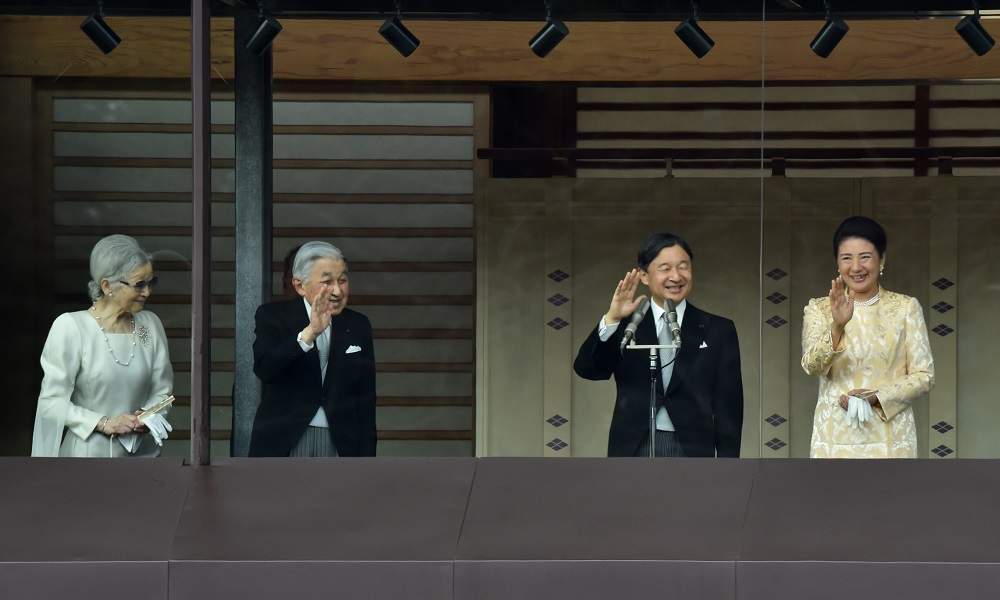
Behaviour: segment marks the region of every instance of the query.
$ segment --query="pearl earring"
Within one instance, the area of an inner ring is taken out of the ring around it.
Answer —
[[[884,275],[884,267],[882,266],[880,266],[880,277]]]

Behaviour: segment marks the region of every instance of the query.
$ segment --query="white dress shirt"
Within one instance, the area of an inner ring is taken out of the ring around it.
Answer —
[[[328,362],[330,341],[330,327],[328,326],[314,341],[320,354],[321,381],[325,381]],[[325,411],[321,405],[309,426],[329,428],[329,423]],[[307,352],[313,348],[313,344],[307,344],[301,339],[301,331],[298,335],[297,340],[301,348]],[[311,319],[311,304],[303,297],[309,319]]]
[[[657,337],[664,343],[668,343],[672,341],[669,336],[669,332],[665,332],[666,327],[666,311],[656,301],[650,302],[652,316],[655,320]],[[672,375],[673,365],[671,360],[676,352],[676,349],[663,349],[661,353],[661,376],[664,391],[668,386]],[[659,431],[676,431],[665,406],[661,406],[656,415],[656,426]],[[601,341],[607,341],[616,332],[620,322],[605,323],[603,315],[599,325],[598,333]],[[686,298],[676,308],[678,324],[682,326],[686,307]]]

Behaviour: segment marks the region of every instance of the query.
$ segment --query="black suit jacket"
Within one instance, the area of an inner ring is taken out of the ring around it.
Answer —
[[[678,439],[688,457],[739,457],[744,405],[739,346],[735,325],[731,320],[702,311],[688,302],[681,330],[681,347],[677,355],[666,394],[662,393],[662,382],[658,383],[657,409],[664,404],[675,426]],[[608,456],[634,456],[649,431],[649,367],[647,351],[625,350],[623,357],[618,350],[626,325],[623,321],[608,342],[601,342],[596,327],[581,347],[573,367],[577,374],[589,380],[605,380],[615,376],[617,396],[609,435]],[[658,344],[651,310],[636,331],[636,344]]]
[[[347,308],[331,319],[330,348],[326,378],[322,380],[317,347],[304,353],[296,338],[310,321],[302,298],[261,305],[255,314],[254,371],[263,384],[262,399],[255,416],[249,450],[249,456],[287,456],[304,433],[321,405],[329,421],[332,440],[340,456],[374,456],[376,452],[376,407],[375,364],[371,323],[365,315]],[[351,346],[359,347],[360,351],[348,352]]]

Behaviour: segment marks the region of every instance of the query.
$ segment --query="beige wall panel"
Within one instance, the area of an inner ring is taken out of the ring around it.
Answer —
[[[761,89],[758,82],[744,86],[734,87],[688,87],[684,86],[666,87],[579,87],[577,93],[577,100],[581,103],[692,103],[703,102],[707,103],[730,102],[761,102]]]
[[[370,204],[282,203],[273,207],[274,227],[289,227],[308,223],[310,227],[402,228],[471,228],[473,221],[473,208],[471,204]]]
[[[329,102],[288,101],[274,103],[274,125],[339,125],[362,126],[366,125],[389,126],[422,126],[471,127],[473,123],[473,102],[414,102],[341,101]]]
[[[994,107],[984,108],[972,108],[968,107],[956,108],[935,108],[930,115],[930,127],[937,129],[970,129],[974,131],[986,129],[995,130],[1000,127],[1000,111],[995,107],[1000,106],[1000,91],[997,91],[996,95],[989,99],[994,102]],[[991,142],[995,145],[997,141],[994,136]]]
[[[474,325],[474,310],[472,306],[429,305],[425,306],[389,305],[365,305],[354,302],[351,306],[368,316],[374,328],[379,329],[437,329],[441,330],[458,329],[472,329]]]
[[[792,200],[791,181],[782,177],[764,180],[762,218],[761,289],[758,297],[761,309],[759,324],[760,330],[760,384],[761,414],[746,419],[748,426],[760,431],[759,453],[764,458],[787,458],[790,454],[790,366],[797,340],[792,340],[792,320],[798,317],[798,307],[791,304],[791,278],[792,263],[790,239],[795,225],[792,220],[791,204]]]
[[[770,132],[789,131],[807,131],[811,130],[828,131],[849,131],[866,132],[872,130],[895,130],[912,131],[914,119],[912,110],[906,109],[881,110],[847,109],[831,111],[767,111],[764,118],[765,130]]]
[[[1000,438],[997,434],[997,425],[1000,421],[1000,389],[997,385],[997,366],[1000,362],[1000,321],[997,317],[997,309],[1000,305],[1000,220],[1000,183],[995,179],[956,179],[959,202],[958,237],[959,304],[958,341],[958,438],[959,456],[963,458],[1000,458]]]
[[[632,131],[621,132],[621,137],[616,139],[585,140],[579,140],[576,147],[581,148],[663,148],[667,147],[698,148],[719,148],[720,142],[716,139],[688,139],[676,141],[636,139],[631,139],[629,135],[635,135]],[[760,140],[759,136],[755,139],[726,140],[725,144],[727,149],[747,148],[755,149],[760,147]],[[661,170],[660,176],[664,175]]]
[[[473,425],[472,407],[454,406],[380,406],[377,410],[377,426],[379,430],[470,430]]]
[[[610,110],[600,111],[583,111],[578,113],[577,126],[579,132],[629,131],[643,132],[657,131],[674,132],[694,131],[726,133],[736,131],[760,131],[760,109],[734,110],[713,110],[707,105],[705,110],[697,111],[629,111],[618,112]]]
[[[390,373],[378,372],[377,377],[377,391],[379,396],[454,396],[467,397],[473,395],[473,376],[469,373]]]
[[[212,373],[211,384],[211,396],[231,397],[233,387],[233,376],[231,371],[217,371]],[[174,375],[173,393],[177,396],[191,396],[191,383],[189,371],[177,371]],[[177,357],[172,357],[173,360],[177,360]]]
[[[152,202],[138,200],[136,201],[94,201],[85,203],[74,201],[54,201],[54,225],[106,227],[111,226],[134,227],[152,226],[169,227],[190,227],[194,218],[190,203]],[[234,204],[216,202],[211,205],[213,227],[234,227]]]
[[[274,193],[279,194],[310,193],[366,194],[472,194],[472,172],[467,169],[274,169]],[[213,181],[213,191],[234,191],[229,188],[217,187]]]
[[[474,156],[473,136],[385,135],[286,135],[273,135],[274,159],[374,160],[472,160]]]
[[[374,342],[378,364],[435,362],[446,363],[463,363],[472,364],[474,357],[473,351],[474,345],[473,340],[410,340],[377,338]]]
[[[482,454],[486,456],[540,456],[542,452],[542,427],[547,416],[543,411],[545,312],[544,291],[546,278],[544,244],[546,229],[544,217],[545,182],[533,180],[483,180],[484,191],[478,217],[483,225],[480,229],[479,246],[484,268],[479,271],[478,282],[485,301],[477,308],[485,329],[477,334],[481,336],[477,374],[482,383],[479,411],[483,416],[477,439],[482,438]]]
[[[678,179],[687,178],[700,178],[711,177],[749,179],[759,182],[761,171],[754,169],[730,169],[700,168],[689,166],[696,163],[687,163],[683,165],[675,165],[669,174],[673,177]],[[634,179],[647,178],[662,179],[668,174],[666,165],[661,169],[603,169],[577,168],[577,178],[598,179],[610,178],[619,179]]]
[[[894,85],[841,85],[819,86],[791,86],[777,83],[764,86],[765,110],[769,103],[782,102],[793,103],[816,102],[824,103],[835,102],[895,101],[914,101],[913,86],[909,83]]]

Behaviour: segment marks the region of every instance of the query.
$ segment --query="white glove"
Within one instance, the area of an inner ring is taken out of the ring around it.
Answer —
[[[874,419],[875,413],[869,401],[863,398],[859,398],[858,419],[861,424],[872,422]]]
[[[849,403],[846,416],[849,425],[854,428],[859,428],[873,419],[874,413],[868,401],[856,396],[850,396],[848,399]]]
[[[166,419],[157,412],[139,420],[148,427],[150,435],[153,437],[158,446],[163,446],[163,440],[168,439],[168,432],[172,431],[172,427]]]

